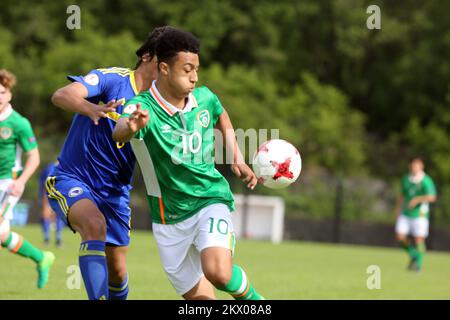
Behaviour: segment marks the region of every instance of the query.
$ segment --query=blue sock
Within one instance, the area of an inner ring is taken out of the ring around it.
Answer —
[[[79,255],[79,264],[88,296],[89,300],[108,300],[108,272],[105,251],[105,241],[90,240],[81,243]]]
[[[47,241],[49,240],[50,232],[51,220],[48,218],[42,218],[41,221],[41,223],[44,235],[44,240]]]
[[[64,227],[64,221],[57,217],[55,222],[56,226],[56,241],[61,241],[61,234]]]
[[[125,279],[122,283],[118,285],[109,283],[109,296],[110,300],[126,300],[128,295],[129,290],[128,283],[128,273]]]

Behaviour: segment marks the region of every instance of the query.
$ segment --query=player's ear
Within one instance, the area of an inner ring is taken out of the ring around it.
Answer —
[[[162,75],[167,76],[168,76],[169,72],[169,65],[165,62],[160,62],[159,65],[159,71]]]
[[[152,59],[152,55],[151,57],[150,53],[146,53],[144,54],[143,54],[141,58],[143,62],[150,62]]]

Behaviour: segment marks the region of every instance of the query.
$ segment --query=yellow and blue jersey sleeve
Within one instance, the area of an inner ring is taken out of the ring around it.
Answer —
[[[88,91],[88,95],[87,99],[98,97],[103,102],[103,97],[110,96],[114,94],[113,90],[117,89],[117,85],[122,81],[124,76],[129,76],[129,70],[120,68],[121,69],[108,68],[110,69],[95,69],[90,71],[87,75],[83,76],[77,76],[69,75],[67,78],[71,81],[80,83],[86,87]],[[120,70],[126,70],[122,74]]]

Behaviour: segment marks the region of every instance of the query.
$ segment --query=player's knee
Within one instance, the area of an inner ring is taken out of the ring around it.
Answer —
[[[109,282],[115,284],[121,284],[126,280],[127,276],[127,272],[126,267],[125,267],[119,266],[121,267],[114,267],[111,269],[109,269]]]
[[[7,240],[10,232],[9,231],[7,232],[0,233],[0,244],[5,243]]]
[[[85,241],[88,240],[100,240],[104,241],[106,237],[106,222],[103,216],[99,217],[92,217],[86,221],[80,229],[81,229],[81,234]]]
[[[231,270],[228,270],[228,268],[220,267],[218,267],[213,270],[206,270],[205,275],[205,276],[215,287],[219,288],[223,287],[227,284],[228,284],[231,279]]]

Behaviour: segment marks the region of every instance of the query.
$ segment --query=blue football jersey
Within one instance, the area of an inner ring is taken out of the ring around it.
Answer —
[[[135,157],[129,143],[123,144],[116,143],[112,138],[112,131],[123,110],[125,102],[138,94],[134,77],[134,71],[126,68],[109,68],[92,70],[85,76],[68,76],[69,80],[83,84],[88,90],[88,101],[97,104],[101,103],[105,104],[114,99],[123,103],[114,112],[108,113],[108,118],[101,118],[97,126],[89,117],[79,114],[75,114],[69,131],[58,159],[59,165],[53,173],[57,175],[64,174],[73,176],[80,179],[102,195],[107,196],[112,192],[128,192],[131,188],[130,184],[135,163]]]

